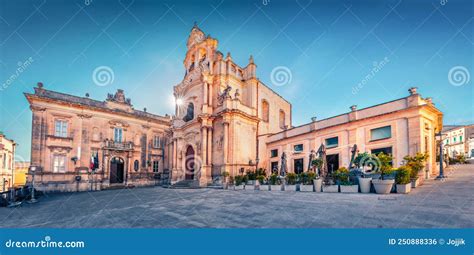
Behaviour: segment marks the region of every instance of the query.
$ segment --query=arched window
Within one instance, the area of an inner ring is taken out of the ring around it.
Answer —
[[[263,121],[268,122],[269,120],[269,104],[266,100],[262,100],[262,117]]]
[[[194,105],[193,103],[189,103],[187,107],[186,115],[185,115],[183,119],[186,123],[187,122],[193,119],[194,117]]]
[[[139,170],[139,162],[140,161],[136,160],[134,162],[134,170],[137,171]]]
[[[281,129],[284,129],[286,125],[285,113],[284,111],[280,109],[279,114],[279,125]]]

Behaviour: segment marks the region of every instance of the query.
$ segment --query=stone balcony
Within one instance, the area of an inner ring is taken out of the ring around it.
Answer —
[[[133,150],[133,142],[118,142],[111,140],[105,140],[104,145],[104,149],[113,150],[119,150],[124,151]]]

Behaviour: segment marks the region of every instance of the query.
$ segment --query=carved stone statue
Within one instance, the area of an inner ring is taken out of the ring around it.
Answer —
[[[218,102],[218,104],[221,105],[222,105],[222,104],[224,100],[230,98],[230,92],[232,89],[233,88],[228,85],[227,86],[221,93],[218,93],[218,98],[217,96]]]

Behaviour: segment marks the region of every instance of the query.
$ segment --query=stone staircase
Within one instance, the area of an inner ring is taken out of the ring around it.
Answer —
[[[196,189],[200,188],[199,185],[199,181],[197,180],[181,180],[183,181],[179,181],[169,186],[169,188],[178,189]]]

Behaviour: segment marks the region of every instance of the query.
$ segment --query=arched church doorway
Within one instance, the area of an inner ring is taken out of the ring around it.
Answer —
[[[188,180],[193,180],[194,178],[195,159],[195,154],[194,150],[192,146],[188,146],[186,150],[185,157],[185,171],[186,169],[185,175],[185,179]]]
[[[122,158],[118,157],[113,157],[110,164],[110,183],[123,183],[124,179],[124,161]]]

